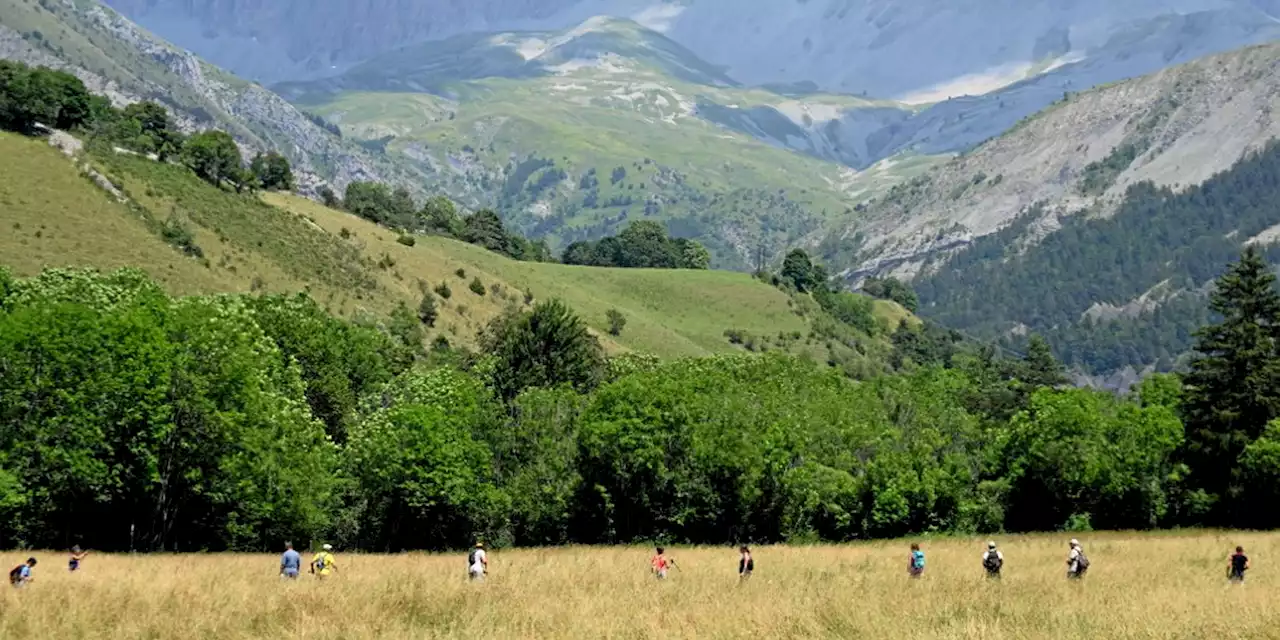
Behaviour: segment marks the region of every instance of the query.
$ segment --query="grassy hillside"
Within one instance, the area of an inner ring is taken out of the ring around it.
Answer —
[[[348,316],[384,316],[402,302],[414,309],[423,296],[445,283],[452,294],[445,300],[436,295],[442,309],[432,335],[443,333],[453,344],[470,344],[487,321],[508,307],[528,305],[526,291],[536,299],[562,298],[578,311],[612,351],[633,350],[669,357],[733,351],[724,332],[731,329],[759,340],[784,336],[774,346],[807,351],[821,360],[828,357],[822,349],[792,336],[808,337],[812,305],[738,272],[614,269],[518,262],[464,243],[438,237],[418,237],[413,247],[398,243],[396,234],[362,219],[292,195],[268,194],[261,199],[213,189],[180,167],[113,153],[91,155],[89,160],[132,200],[118,203],[78,171],[74,164],[41,140],[0,133],[0,227],[13,233],[0,234],[0,262],[25,276],[50,266],[141,267],[177,294],[250,291],[287,292],[306,290],[333,312]],[[187,231],[202,257],[188,257],[163,239],[165,229]],[[885,326],[895,326],[905,312],[890,303],[878,303],[877,312]],[[619,337],[607,336],[607,310],[618,309],[628,321]],[[479,296],[468,287],[477,277],[486,289]]]
[[[607,329],[606,311],[616,308],[628,318],[626,328],[616,340],[621,346],[665,356],[695,355],[730,350],[723,331],[738,327],[760,333],[804,331],[807,323],[791,311],[786,294],[740,273],[719,271],[619,269],[519,262],[463,242],[437,237],[419,237],[414,248],[398,244],[393,233],[364,220],[292,195],[268,194],[267,201],[300,214],[337,237],[346,229],[365,255],[389,255],[396,261],[396,271],[409,279],[422,279],[432,286],[445,281],[454,292],[445,309],[456,313],[460,305],[467,307],[467,321],[496,312],[502,305],[493,305],[497,284],[499,304],[521,302],[526,291],[541,299],[552,297],[563,298],[601,334]],[[467,288],[475,276],[490,290],[485,298],[478,297]],[[413,293],[406,279],[403,294]],[[458,277],[457,269],[464,269],[465,277]]]

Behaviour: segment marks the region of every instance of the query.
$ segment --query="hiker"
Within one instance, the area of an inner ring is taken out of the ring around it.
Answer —
[[[921,577],[924,571],[925,565],[925,553],[921,551],[918,543],[912,543],[909,558],[908,572],[910,577],[915,578]]]
[[[740,547],[739,572],[740,582],[746,582],[750,577],[754,569],[754,561],[748,546],[744,545]]]
[[[982,563],[988,578],[997,579],[1001,578],[1001,572],[1004,559],[1002,552],[998,551],[995,541],[989,541],[987,545],[987,551],[982,554]]]
[[[311,564],[311,573],[316,574],[318,578],[322,579],[337,571],[336,562],[331,552],[333,546],[327,543],[322,545],[322,550],[316,554]]]
[[[1234,554],[1229,557],[1229,579],[1231,582],[1242,583],[1245,577],[1245,571],[1250,568],[1249,558],[1244,554],[1242,546],[1236,546]]]
[[[1078,540],[1072,538],[1069,543],[1070,550],[1066,561],[1068,568],[1067,577],[1073,579],[1082,579],[1090,566],[1090,562]]]
[[[664,547],[659,546],[655,548],[656,553],[651,560],[651,570],[655,577],[661,580],[666,578],[669,569],[677,565],[674,559],[666,557]]]
[[[15,567],[10,571],[9,576],[10,583],[16,588],[20,588],[25,586],[34,580],[32,573],[33,568],[37,565],[37,559],[31,556],[26,562]]]
[[[299,577],[301,564],[301,556],[294,548],[291,542],[286,541],[285,544],[286,549],[281,557],[280,570],[280,575],[282,578],[295,579]]]
[[[487,574],[487,554],[485,550],[483,542],[478,541],[471,552],[468,557],[468,574],[471,581],[483,581]]]
[[[78,570],[81,563],[88,554],[87,550],[83,552],[77,544],[70,549],[70,557],[68,563],[68,567],[69,571],[74,572]]]

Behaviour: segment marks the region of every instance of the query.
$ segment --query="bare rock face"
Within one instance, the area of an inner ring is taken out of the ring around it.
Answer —
[[[852,264],[844,264],[848,277],[891,270],[910,277],[928,257],[951,250],[1002,228],[1018,215],[1036,208],[1043,216],[1022,242],[1033,242],[1056,229],[1056,220],[1067,215],[1110,215],[1130,185],[1145,181],[1175,188],[1200,184],[1280,134],[1280,43],[1208,57],[1140,78],[1069,96],[1049,109],[893,193],[846,225],[837,237],[847,243],[857,236],[859,245]]]

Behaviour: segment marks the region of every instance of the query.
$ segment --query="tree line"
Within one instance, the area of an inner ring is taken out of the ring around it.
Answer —
[[[572,243],[564,249],[561,260],[564,264],[606,267],[685,269],[708,269],[710,265],[710,252],[698,242],[687,238],[674,238],[669,236],[666,228],[654,221],[638,221],[630,223],[618,236],[607,236],[596,241],[580,241]]]
[[[43,67],[32,67],[19,62],[0,60],[0,129],[27,134],[38,133],[40,126],[82,132],[93,142],[118,146],[130,151],[154,156],[159,161],[178,160],[206,181],[216,186],[228,185],[238,191],[262,189],[291,190],[294,186],[294,177],[288,159],[276,152],[259,153],[246,166],[240,149],[232,137],[224,131],[210,130],[187,136],[178,129],[166,108],[152,100],[134,103],[121,109],[115,108],[106,97],[90,93],[79,78],[67,72]]]
[[[1224,320],[1200,332],[1201,357],[1186,376],[1154,375],[1126,396],[1072,387],[1045,343],[1037,339],[1022,358],[993,349],[933,348],[948,342],[921,329],[900,329],[902,348],[914,354],[894,373],[857,380],[801,357],[778,354],[706,357],[664,363],[644,356],[607,357],[579,317],[556,300],[498,317],[485,329],[475,353],[437,345],[428,353],[406,318],[356,323],[332,317],[305,295],[172,298],[139,272],[50,271],[29,279],[0,276],[0,544],[153,550],[265,549],[284,539],[324,539],[367,550],[460,548],[479,536],[503,546],[585,543],[845,540],[919,533],[1158,527],[1196,524],[1271,527],[1277,519],[1265,506],[1280,490],[1280,301],[1267,265],[1251,252],[1220,281],[1212,304]]]

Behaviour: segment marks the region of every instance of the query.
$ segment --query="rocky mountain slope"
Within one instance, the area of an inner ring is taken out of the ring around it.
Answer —
[[[1208,320],[1205,299],[1214,279],[1249,245],[1263,248],[1270,260],[1280,260],[1280,191],[1274,179],[1280,169],[1280,43],[1214,56],[1134,80],[1073,95],[1001,136],[898,187],[856,216],[823,245],[829,264],[840,266],[851,285],[870,273],[891,273],[910,278],[919,295],[921,314],[981,339],[1002,341],[1017,349],[1030,331],[1046,336],[1060,357],[1097,381],[1123,386],[1143,370],[1175,368],[1191,346],[1193,331]]]
[[[1134,80],[1071,95],[1003,135],[898,188],[881,201],[853,218],[828,246],[851,278],[867,273],[889,271],[912,276],[926,260],[1000,229],[1038,204],[1038,220],[1028,228],[1027,243],[1054,230],[1064,215],[1109,215],[1129,186],[1142,181],[1173,187],[1199,184],[1280,133],[1273,111],[1280,106],[1280,45],[1265,45],[1203,59]]]
[[[91,0],[0,0],[0,57],[69,70],[81,78],[91,90],[107,95],[119,105],[145,99],[157,100],[168,106],[185,130],[214,127],[228,130],[249,150],[277,149],[291,158],[309,184],[322,179],[342,185],[351,180],[383,179],[413,182],[421,179],[421,173],[402,169],[327,131],[273,92],[225,72],[151,34],[105,6]]]

